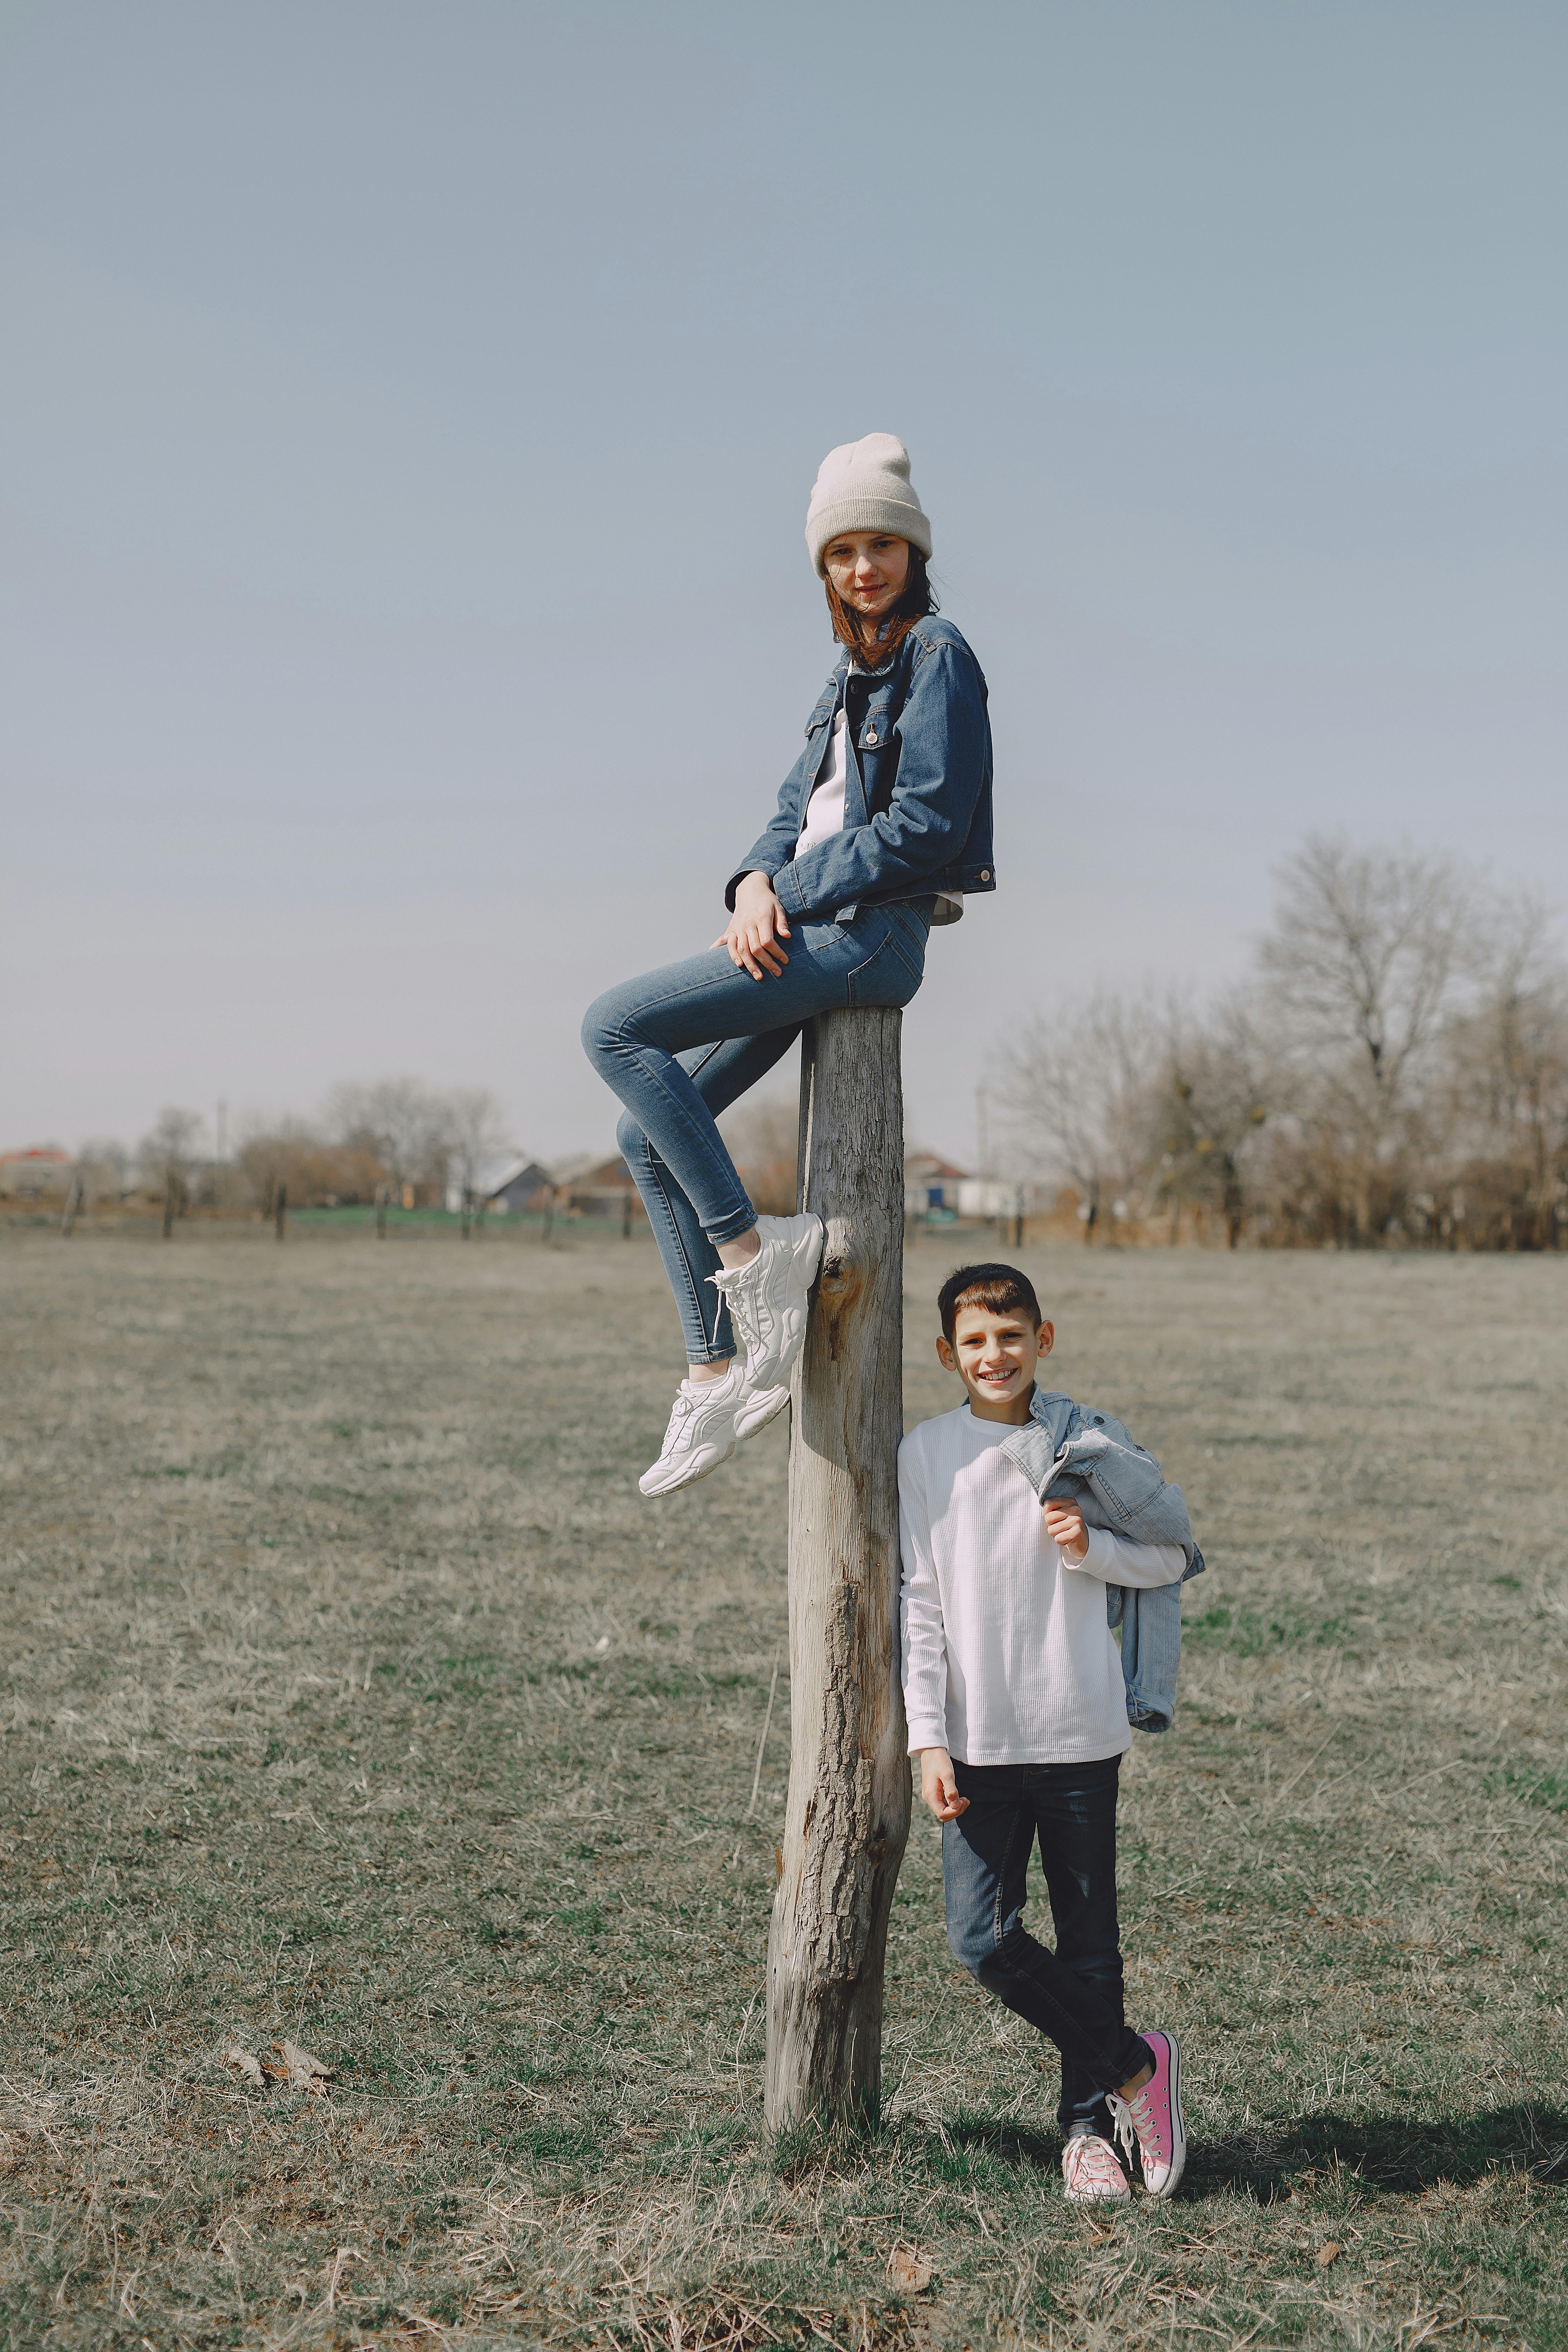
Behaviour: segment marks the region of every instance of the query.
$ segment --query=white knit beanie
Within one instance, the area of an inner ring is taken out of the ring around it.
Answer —
[[[805,534],[809,552],[817,575],[825,577],[824,550],[836,536],[847,531],[880,531],[904,538],[929,561],[932,546],[931,526],[910,480],[910,457],[903,442],[890,434],[875,433],[831,450],[822,462],[809,501]]]

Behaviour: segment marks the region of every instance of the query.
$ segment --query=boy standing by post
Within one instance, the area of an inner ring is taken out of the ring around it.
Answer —
[[[1112,2139],[1139,2149],[1145,2189],[1162,2198],[1174,2191],[1186,2158],[1176,2038],[1164,2031],[1134,2033],[1125,2024],[1115,1882],[1115,1819],[1120,1759],[1131,1743],[1121,1660],[1108,1621],[1107,1586],[1132,1592],[1177,1584],[1188,1569],[1190,1546],[1141,1541],[1087,1522],[1081,1499],[1041,1499],[1003,1445],[1030,1423],[1037,1365],[1055,1341],[1028,1278],[1013,1267],[985,1264],[958,1270],[941,1290],[939,1360],[963,1381],[966,1402],[913,1430],[900,1447],[902,1659],[910,1753],[920,1756],[921,1798],[942,1826],[947,1935],[954,1954],[984,1986],[1055,2042],[1062,2056],[1063,2171],[1070,2201],[1125,2201],[1131,2191]],[[1048,1951],[1022,1927],[1028,1853],[1037,1839],[1052,1910],[1057,1949]],[[1078,1414],[1100,1458],[1125,1440],[1125,1459],[1159,1471],[1106,1416]],[[1137,1530],[1138,1511],[1104,1513],[1090,1506],[1091,1517],[1111,1516]]]

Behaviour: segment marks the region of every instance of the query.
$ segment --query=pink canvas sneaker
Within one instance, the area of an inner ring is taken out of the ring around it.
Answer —
[[[1079,2204],[1129,2201],[1131,2188],[1111,2144],[1098,2135],[1080,2131],[1068,2139],[1063,2149],[1062,2165],[1068,2201]]]
[[[1186,2143],[1180,2102],[1180,2059],[1176,2037],[1156,2031],[1142,2034],[1154,2062],[1153,2077],[1129,2100],[1108,2095],[1119,2140],[1131,2159],[1135,2138],[1140,2152],[1145,2189],[1152,2196],[1166,2199],[1173,2193],[1184,2168]]]

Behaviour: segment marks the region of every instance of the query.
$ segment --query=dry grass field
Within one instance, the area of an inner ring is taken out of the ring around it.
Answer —
[[[1026,1252],[1058,1325],[1061,1382],[1124,1413],[1185,1486],[1211,1571],[1192,1588],[1177,1727],[1129,1757],[1121,1853],[1131,2013],[1186,2037],[1193,2154],[1180,2198],[1091,2221],[1061,2200],[1053,2074],[1030,2035],[957,1973],[942,1937],[938,1834],[917,1820],[893,1916],[883,2130],[871,2140],[765,2143],[760,2116],[763,1965],[786,1749],[787,1667],[748,1811],[784,1606],[784,1423],[689,1494],[646,1505],[634,1479],[658,1445],[678,1360],[674,1324],[647,1240],[339,1235],[212,1229],[155,1235],[2,1234],[5,1760],[0,2345],[9,2347],[424,2345],[973,2347],[1545,2347],[1568,2344],[1568,2026],[1565,2022],[1568,1265],[1542,1259]],[[931,1299],[952,1252],[923,1239],[908,1257],[908,1412],[916,1420],[952,1402],[931,1357]],[[331,2079],[255,2087],[224,2056],[310,2051]]]

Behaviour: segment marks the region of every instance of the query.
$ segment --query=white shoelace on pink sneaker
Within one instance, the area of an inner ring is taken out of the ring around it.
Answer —
[[[1147,2095],[1153,2086],[1152,2079],[1130,2100],[1124,2100],[1113,2094],[1108,2095],[1115,2123],[1116,2136],[1131,2164],[1135,2145],[1161,2166],[1168,2165],[1172,2156],[1169,2148],[1162,2147]]]
[[[1130,2197],[1130,2185],[1111,2145],[1099,2135],[1079,2133],[1068,2140],[1063,2154],[1063,2170],[1069,2199],[1074,2201],[1120,2201]]]

